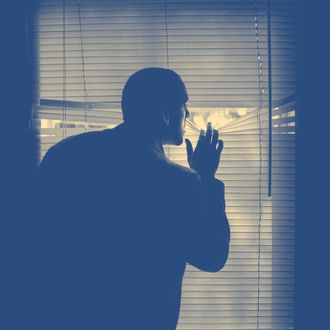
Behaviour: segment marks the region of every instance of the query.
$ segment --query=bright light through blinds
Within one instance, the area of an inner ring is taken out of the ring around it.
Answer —
[[[272,197],[267,197],[268,181],[268,79],[267,2],[262,0],[210,1],[166,1],[154,0],[128,1],[76,0],[56,1],[47,0],[41,2],[35,28],[38,48],[39,76],[38,97],[35,114],[35,124],[40,130],[41,158],[50,146],[69,135],[114,126],[121,122],[120,102],[121,90],[129,75],[143,67],[156,66],[169,67],[177,71],[186,83],[190,98],[188,106],[192,114],[186,133],[194,144],[198,134],[192,126],[202,127],[209,119],[219,128],[225,147],[217,176],[226,183],[227,212],[232,230],[231,252],[228,263],[221,272],[214,274],[203,273],[189,266],[185,275],[180,319],[178,329],[293,329],[293,278],[294,194],[295,103],[293,9],[291,0],[271,1],[272,37],[272,96],[273,100],[272,141]],[[171,159],[187,166],[184,146],[168,150]]]

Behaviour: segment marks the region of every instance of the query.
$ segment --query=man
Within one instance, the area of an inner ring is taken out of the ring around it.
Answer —
[[[228,256],[230,232],[225,212],[224,187],[222,182],[214,178],[218,166],[223,144],[209,122],[206,132],[201,131],[195,151],[190,141],[186,140],[189,169],[171,162],[164,154],[163,144],[182,145],[186,118],[190,115],[186,105],[188,96],[184,83],[174,71],[160,68],[147,68],[134,73],[126,83],[122,96],[122,107],[124,123],[110,130],[87,133],[66,139],[49,149],[40,166],[38,176],[41,209],[35,230],[40,233],[35,241],[36,264],[39,269],[34,283],[35,293],[35,329],[151,329],[175,330],[179,315],[182,280],[187,262],[206,272],[216,272],[224,266]]]

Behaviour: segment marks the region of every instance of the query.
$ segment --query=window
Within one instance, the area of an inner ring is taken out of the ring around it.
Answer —
[[[217,176],[226,183],[227,213],[232,230],[231,253],[226,266],[221,272],[214,274],[203,273],[188,265],[185,273],[179,329],[293,329],[294,166],[295,135],[294,10],[292,1],[240,0],[231,1],[221,0],[208,1],[168,0],[115,1],[89,0],[40,1],[35,27],[39,78],[33,124],[40,130],[40,159],[50,146],[67,136],[87,131],[113,127],[122,121],[120,102],[122,88],[129,75],[141,68],[153,66],[168,67],[178,72],[185,82],[190,96],[188,106],[191,113],[187,134],[194,144],[197,140],[199,128],[205,127],[206,121],[212,121],[219,130],[225,146]],[[187,166],[184,147],[167,147],[166,152],[172,160]]]

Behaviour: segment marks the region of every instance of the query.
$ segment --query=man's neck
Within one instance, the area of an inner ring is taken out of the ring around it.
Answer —
[[[163,147],[164,143],[161,138],[157,137],[151,132],[132,124],[123,123],[118,126],[121,129],[125,130],[125,131],[127,135],[132,137],[132,143],[138,143],[141,145],[143,145],[149,149],[158,153],[162,155],[164,155],[164,151]]]

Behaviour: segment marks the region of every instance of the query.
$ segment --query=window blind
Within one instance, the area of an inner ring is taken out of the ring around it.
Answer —
[[[184,278],[181,309],[178,329],[293,329],[294,195],[294,155],[295,145],[294,8],[291,0],[270,1],[270,17],[267,11],[267,0],[174,1],[146,0],[136,1],[68,0],[62,1],[46,0],[40,2],[35,26],[38,66],[37,96],[34,114],[34,125],[38,130],[40,138],[40,160],[50,146],[67,136],[87,131],[112,127],[122,122],[120,106],[121,91],[128,77],[139,68],[154,66],[168,67],[178,72],[185,81],[190,98],[187,106],[192,114],[186,130],[187,137],[196,144],[199,128],[204,128],[207,121],[211,121],[219,131],[225,145],[217,175],[226,185],[227,213],[232,230],[231,252],[226,267],[220,272],[208,275],[188,265]],[[166,147],[167,155],[174,161],[187,166],[185,147]],[[268,95],[272,95],[272,121],[268,117]],[[268,194],[270,164],[272,195]],[[267,65],[271,51],[271,75]],[[272,82],[271,94],[268,85],[270,77]],[[271,18],[271,31],[266,28]],[[267,43],[271,32],[271,47]],[[273,133],[269,136],[269,124]],[[271,137],[272,149],[268,149]],[[272,152],[272,163],[268,161]]]

